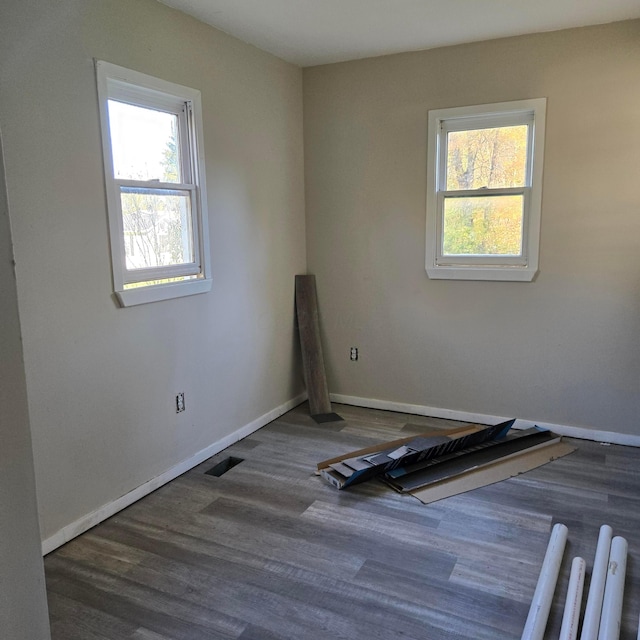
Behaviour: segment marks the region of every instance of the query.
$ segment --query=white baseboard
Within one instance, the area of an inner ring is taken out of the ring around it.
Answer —
[[[381,400],[331,393],[330,398],[332,402],[364,407],[446,419],[484,424],[496,424],[512,418],[513,416],[507,417],[468,412]],[[640,447],[640,436],[573,426],[517,419],[513,428],[524,429],[537,426],[547,429],[564,436],[595,441],[629,446]]]
[[[148,481],[121,497],[84,516],[63,528],[42,542],[42,550],[43,556],[47,554],[125,508],[209,458],[242,439],[248,436],[306,400],[308,396],[305,392],[257,418],[251,422],[152,479]]]

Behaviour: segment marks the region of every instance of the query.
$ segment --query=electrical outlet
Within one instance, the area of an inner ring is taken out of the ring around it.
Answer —
[[[357,361],[358,359],[358,348],[356,347],[351,347],[350,350],[350,360],[353,361]]]
[[[184,392],[179,392],[176,396],[176,412],[179,413],[185,411],[186,408],[185,403],[185,396]]]

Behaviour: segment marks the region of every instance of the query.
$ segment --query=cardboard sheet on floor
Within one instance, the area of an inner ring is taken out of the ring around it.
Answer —
[[[465,473],[459,476],[425,487],[409,492],[424,504],[428,504],[478,488],[496,483],[521,474],[541,466],[575,451],[576,447],[560,440],[550,442],[519,453],[509,458]]]

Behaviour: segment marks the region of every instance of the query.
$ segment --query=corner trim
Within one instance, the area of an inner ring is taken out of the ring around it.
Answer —
[[[417,415],[485,424],[494,424],[505,421],[512,417],[498,416],[411,404],[331,393],[330,398],[332,402],[364,407],[412,414]],[[640,447],[640,436],[575,426],[533,421],[529,420],[517,419],[513,428],[518,429],[525,429],[536,426],[551,430],[560,435],[581,439],[636,447]]]
[[[259,429],[305,401],[308,397],[305,392],[282,404],[214,443],[159,475],[155,477],[117,499],[104,505],[64,527],[54,534],[42,541],[42,555],[47,554],[147,495],[167,483],[238,441],[250,435]]]

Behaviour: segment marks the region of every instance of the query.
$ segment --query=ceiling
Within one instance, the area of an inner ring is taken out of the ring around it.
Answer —
[[[640,0],[160,0],[165,4],[180,10],[227,33],[299,66],[309,66],[516,35],[610,22],[640,17]]]

